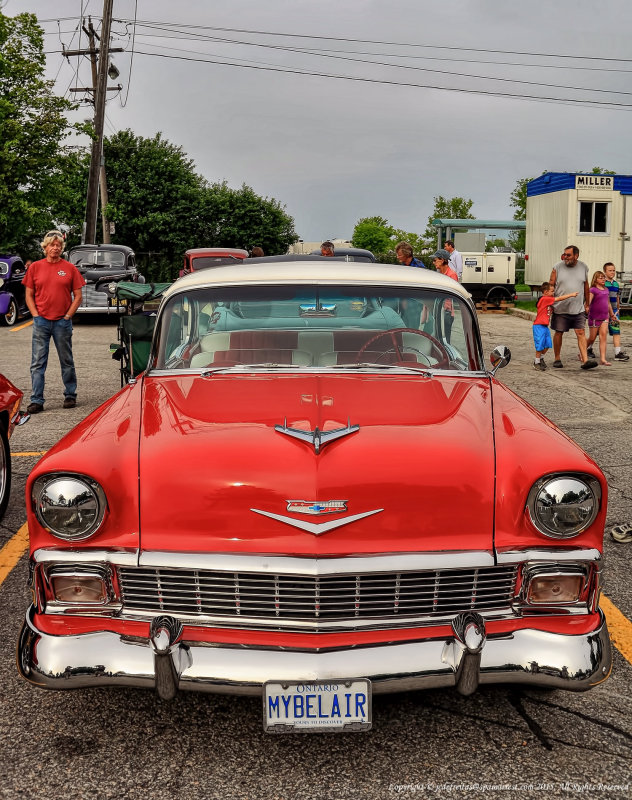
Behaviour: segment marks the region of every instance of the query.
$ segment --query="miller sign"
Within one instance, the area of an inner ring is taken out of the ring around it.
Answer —
[[[576,175],[576,189],[584,189],[613,190],[614,186],[614,176],[610,175]]]

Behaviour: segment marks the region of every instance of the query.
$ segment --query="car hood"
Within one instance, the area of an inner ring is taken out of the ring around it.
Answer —
[[[144,377],[139,457],[141,550],[280,553],[315,555],[346,555],[360,553],[467,550],[493,551],[494,450],[489,380],[473,376],[330,375],[253,373],[235,375]],[[279,431],[284,426],[308,432],[359,426],[356,430],[324,445],[317,454],[314,444]]]

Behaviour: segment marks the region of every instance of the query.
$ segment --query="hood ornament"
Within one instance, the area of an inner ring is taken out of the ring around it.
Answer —
[[[319,454],[321,449],[327,444],[341,438],[360,430],[359,425],[351,425],[349,419],[347,426],[327,431],[322,431],[317,427],[312,431],[307,431],[290,427],[287,426],[287,419],[285,419],[283,425],[276,425],[275,430],[281,433],[308,443],[313,445],[316,454]]]

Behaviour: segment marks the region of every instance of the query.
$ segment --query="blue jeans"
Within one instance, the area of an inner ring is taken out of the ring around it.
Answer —
[[[59,357],[65,397],[76,399],[77,382],[72,350],[72,335],[73,327],[70,319],[49,320],[38,315],[33,321],[31,374],[32,384],[31,402],[44,405],[44,396],[45,374],[48,360],[50,341],[52,337]]]

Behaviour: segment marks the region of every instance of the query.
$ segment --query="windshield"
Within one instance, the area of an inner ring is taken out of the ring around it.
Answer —
[[[430,369],[462,371],[482,369],[471,311],[467,303],[455,296],[435,289],[404,289],[327,286],[291,286],[197,288],[174,295],[163,308],[158,327],[156,368],[197,370],[234,367],[353,368],[371,365],[376,368],[402,367],[426,372]]]
[[[117,251],[95,250],[81,250],[70,252],[69,259],[74,265],[93,266],[125,266],[125,253]]]
[[[236,256],[224,255],[226,256],[203,256],[191,258],[191,266],[194,271],[210,267],[219,266],[233,263],[237,260],[242,260]]]

